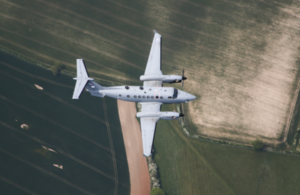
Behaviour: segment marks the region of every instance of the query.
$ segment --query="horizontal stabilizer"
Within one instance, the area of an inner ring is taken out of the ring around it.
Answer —
[[[77,77],[73,79],[76,80],[76,83],[72,99],[79,99],[79,97],[81,94],[84,88],[89,80],[93,80],[93,79],[88,77],[88,74],[85,67],[84,63],[82,59],[77,59]]]

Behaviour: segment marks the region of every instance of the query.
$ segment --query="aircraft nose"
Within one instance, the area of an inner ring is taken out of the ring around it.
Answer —
[[[196,96],[189,94],[189,95],[188,99],[191,100],[197,99],[196,98]]]

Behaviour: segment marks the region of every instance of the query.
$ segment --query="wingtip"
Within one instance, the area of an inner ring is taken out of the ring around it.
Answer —
[[[153,30],[155,34],[161,35],[155,30]]]
[[[155,30],[153,30],[155,34],[156,35],[162,36],[160,35],[162,34],[160,34]]]

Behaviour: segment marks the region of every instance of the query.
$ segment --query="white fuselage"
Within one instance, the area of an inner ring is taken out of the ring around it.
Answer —
[[[175,89],[171,87],[149,87],[129,86],[118,86],[114,87],[103,87],[105,88],[99,90],[99,93],[109,97],[126,101],[137,102],[158,102],[166,104],[178,103],[187,102],[195,99],[196,97],[195,96],[183,91]]]

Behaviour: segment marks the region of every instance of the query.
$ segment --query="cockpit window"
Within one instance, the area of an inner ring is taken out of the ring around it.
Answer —
[[[178,90],[176,89],[174,89],[173,99],[176,99],[178,95]]]

